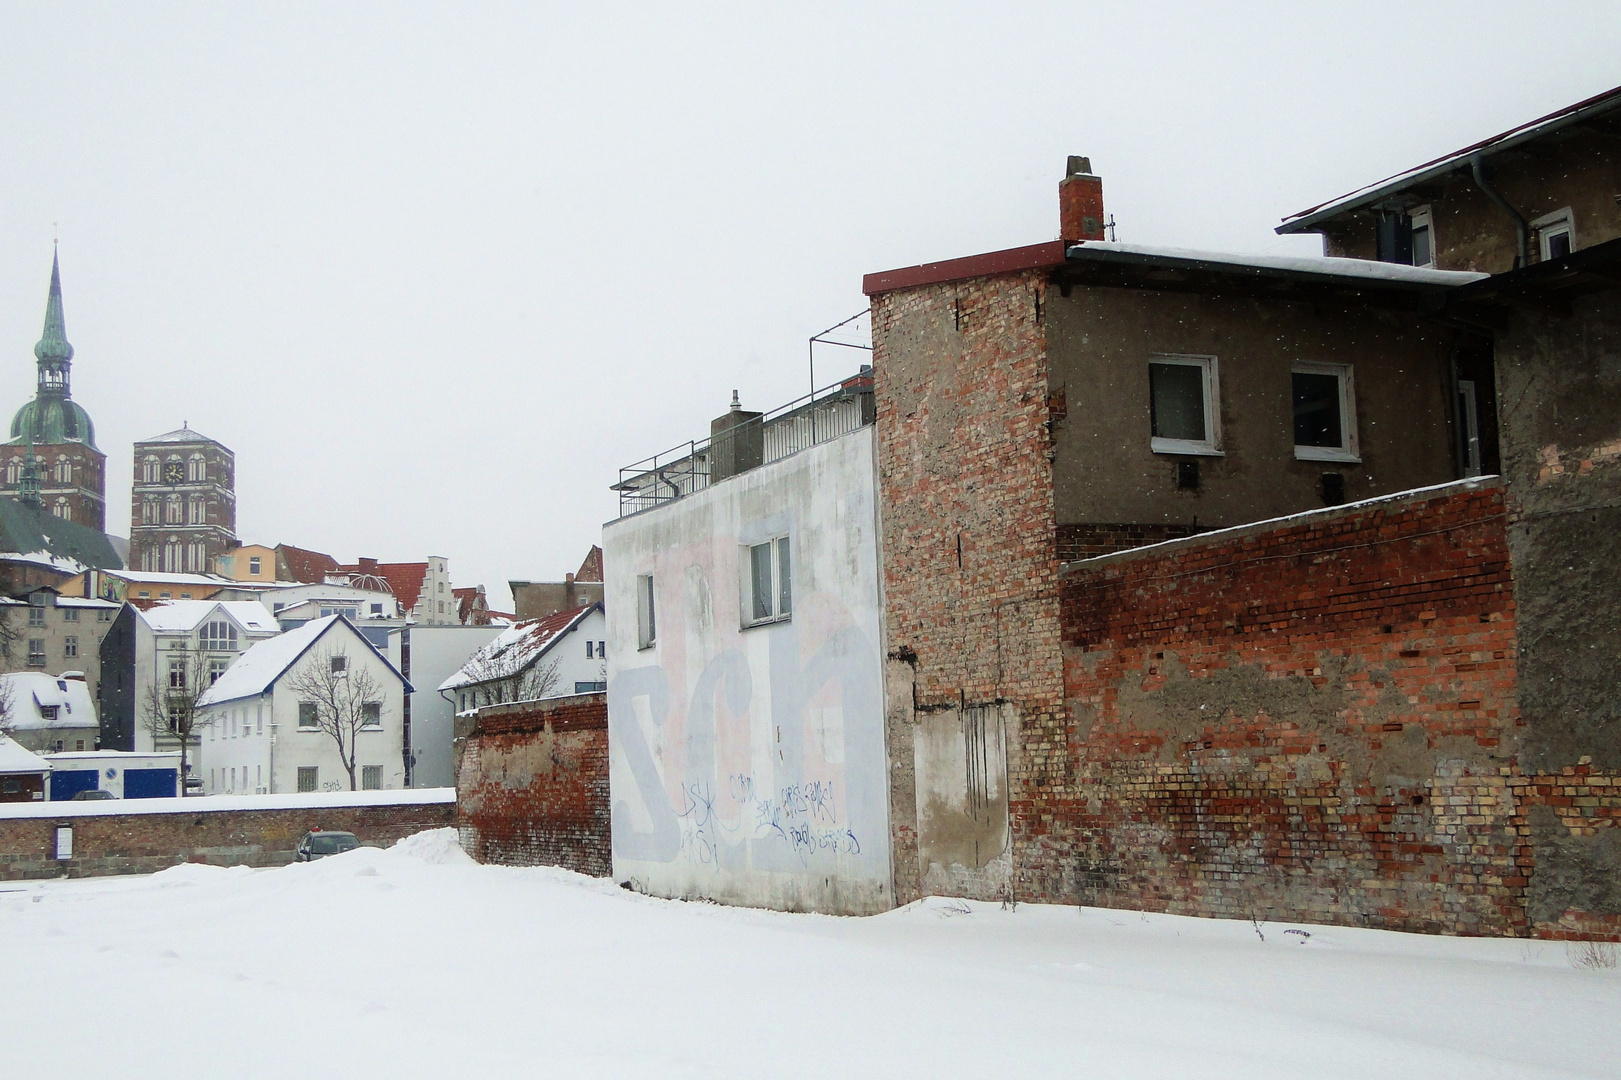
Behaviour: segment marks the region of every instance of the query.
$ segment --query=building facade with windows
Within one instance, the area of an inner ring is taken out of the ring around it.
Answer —
[[[12,421],[9,440],[0,446],[0,471],[6,491],[16,497],[22,492],[29,455],[35,458],[38,470],[37,501],[51,514],[98,531],[105,530],[105,455],[96,447],[94,427],[86,410],[72,399],[70,374],[74,350],[66,338],[58,260],[54,256],[42,337],[34,348],[38,372],[36,396],[18,410]]]
[[[393,664],[344,618],[334,614],[255,645],[199,701],[202,719],[196,770],[206,793],[245,795],[344,790],[352,788],[345,759],[353,757],[355,789],[398,789],[406,786],[404,700],[412,687]]]
[[[606,626],[602,603],[598,602],[503,628],[491,628],[493,636],[438,685],[438,691],[461,713],[485,706],[579,694],[603,692],[606,668]]]
[[[0,693],[6,694],[8,710],[6,727],[11,738],[26,749],[39,754],[94,751],[98,748],[99,728],[92,694],[81,672],[73,671],[52,675],[42,671],[6,673],[0,676]]]
[[[50,588],[40,587],[19,598],[0,598],[0,622],[4,622],[7,640],[0,644],[0,670],[14,672],[63,672],[79,674],[93,700],[98,692],[101,679],[100,648],[121,605],[114,602],[63,595]]]
[[[456,703],[453,696],[439,694],[438,687],[455,673],[479,650],[507,627],[495,624],[438,626],[401,625],[387,630],[386,655],[412,686],[403,703],[408,766],[407,787],[439,787],[455,785],[454,750]]]
[[[237,548],[235,532],[234,454],[224,445],[185,427],[134,444],[129,566],[133,570],[147,572],[213,574],[219,556]]]
[[[603,527],[613,876],[657,895],[710,899],[746,905],[853,914],[891,907],[888,766],[884,743],[876,458],[869,378],[859,376],[793,407],[767,414],[729,411],[685,457],[626,470],[620,485],[622,516]]]
[[[179,749],[178,742],[153,715],[161,696],[168,691],[196,695],[198,680],[208,684],[220,678],[253,644],[281,633],[271,613],[257,601],[171,600],[145,607],[125,603],[116,615],[101,647],[102,678],[97,698],[102,727],[101,748],[146,753]]]

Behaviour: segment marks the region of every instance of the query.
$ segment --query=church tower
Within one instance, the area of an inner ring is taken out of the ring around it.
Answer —
[[[38,371],[36,397],[17,411],[11,424],[9,440],[0,446],[0,475],[5,493],[17,498],[22,492],[29,457],[37,457],[37,502],[52,514],[104,532],[105,528],[105,457],[95,445],[93,425],[86,411],[71,399],[70,372],[74,349],[66,340],[58,260],[54,256],[42,338],[34,348]]]
[[[214,573],[216,557],[235,548],[234,454],[222,444],[186,427],[134,444],[130,550],[127,564],[131,570],[172,573]]]

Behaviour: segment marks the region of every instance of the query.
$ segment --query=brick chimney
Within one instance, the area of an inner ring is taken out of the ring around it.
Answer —
[[[1104,212],[1101,177],[1092,174],[1089,157],[1070,156],[1067,162],[1066,175],[1059,187],[1061,239],[1065,241],[1104,240]]]
[[[358,570],[360,574],[376,576],[378,573],[378,560],[375,558],[361,557],[358,560]]]

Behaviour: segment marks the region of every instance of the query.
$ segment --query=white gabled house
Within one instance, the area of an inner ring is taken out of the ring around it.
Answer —
[[[488,705],[604,691],[606,676],[606,624],[603,605],[598,602],[519,623],[506,629],[472,655],[455,673],[438,686],[440,695],[453,702],[457,713]]]
[[[352,754],[356,789],[397,789],[405,787],[405,696],[412,689],[397,669],[342,615],[318,619],[249,648],[199,699],[200,735],[195,772],[209,794],[267,794],[350,789],[350,775],[343,758]],[[332,733],[334,725],[343,737],[344,749]]]
[[[5,721],[13,739],[27,750],[38,753],[97,750],[99,722],[83,672],[73,671],[54,676],[43,672],[13,672],[0,675],[0,694],[9,699],[9,716]]]

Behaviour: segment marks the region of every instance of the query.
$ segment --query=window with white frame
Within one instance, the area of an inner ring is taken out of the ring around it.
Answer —
[[[790,543],[788,536],[780,536],[745,548],[743,620],[745,626],[785,620],[791,616],[792,606]]]
[[[1430,267],[1434,265],[1435,248],[1433,230],[1433,218],[1431,208],[1427,205],[1413,209],[1409,216],[1411,264],[1417,267]]]
[[[1530,224],[1537,234],[1540,260],[1544,262],[1560,258],[1569,254],[1575,249],[1572,208],[1567,207],[1535,219]]]
[[[236,651],[238,639],[236,628],[229,620],[214,620],[205,624],[202,632],[200,644],[205,651],[215,652],[220,651]]]
[[[1355,401],[1353,375],[1351,365],[1299,362],[1292,368],[1292,401],[1295,455],[1298,460],[1352,462],[1360,461],[1354,409]]]
[[[638,575],[636,580],[638,629],[638,648],[651,648],[656,642],[656,612],[654,578],[652,574]]]
[[[1213,356],[1165,355],[1152,357],[1149,365],[1151,400],[1151,448],[1154,453],[1220,455],[1219,388],[1217,360]]]

